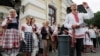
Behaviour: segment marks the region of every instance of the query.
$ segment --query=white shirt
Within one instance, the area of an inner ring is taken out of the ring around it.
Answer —
[[[57,26],[53,32],[54,36],[56,34],[57,36],[58,32],[58,29]]]
[[[49,32],[49,27],[46,27],[46,30],[48,34]]]
[[[66,16],[66,19],[65,18],[64,27],[68,28],[70,33],[72,33],[72,25],[75,25],[76,24],[76,25],[80,25],[81,24],[84,23],[84,19],[90,19],[94,17],[94,13],[89,8],[85,10],[87,10],[87,13],[78,13],[79,22],[76,22],[74,15],[72,13],[70,13]],[[82,28],[79,28],[75,30],[75,33],[76,35],[84,34],[82,33]],[[78,38],[82,38],[82,37],[78,37]],[[77,37],[76,37],[77,38]]]
[[[24,32],[33,32],[31,24],[30,26],[26,24],[23,24],[25,25],[21,26],[25,28]]]
[[[88,27],[83,27],[81,32],[84,34],[86,33],[84,32],[88,32]]]
[[[90,38],[96,38],[96,34],[94,30],[95,29],[90,29],[88,30],[89,32]]]
[[[34,41],[33,45],[35,48],[38,47],[39,40],[36,34],[34,33],[33,32],[33,37]]]
[[[56,25],[52,25],[51,27],[53,32],[53,34],[58,34],[58,27]]]
[[[24,36],[24,32],[33,32],[32,28],[33,27],[26,24],[23,24],[22,27],[26,28],[24,29],[26,30],[22,31],[21,32],[23,39],[26,38]]]
[[[89,36],[85,33],[88,32],[88,27],[83,27],[81,33],[82,31],[84,35],[84,39],[86,36]]]
[[[51,28],[53,31],[58,27],[56,25],[52,25]]]

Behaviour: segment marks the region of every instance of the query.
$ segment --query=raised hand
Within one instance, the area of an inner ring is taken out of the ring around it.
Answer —
[[[84,9],[85,8],[89,8],[88,3],[87,2],[83,2]]]

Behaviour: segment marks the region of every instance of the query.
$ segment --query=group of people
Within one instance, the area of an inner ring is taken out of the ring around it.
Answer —
[[[95,52],[96,47],[96,43],[97,39],[96,40],[97,35],[96,35],[98,31],[99,33],[100,31],[92,28],[94,27],[92,26],[89,27],[89,29],[85,23],[84,25],[84,19],[90,19],[94,17],[94,13],[92,12],[90,8],[86,2],[82,2],[84,3],[82,4],[86,10],[88,12],[86,13],[79,13],[77,9],[77,5],[74,3],[71,4],[71,13],[67,14],[67,15],[63,24],[64,31],[62,31],[61,27],[55,22],[54,21],[52,26],[49,26],[49,22],[48,21],[44,22],[43,21],[42,27],[39,28],[37,24],[34,22],[36,22],[35,18],[31,16],[27,16],[26,18],[26,22],[19,27],[19,22],[18,20],[16,11],[13,9],[10,10],[10,12],[9,16],[5,18],[1,25],[1,26],[3,29],[2,39],[1,44],[2,44],[2,48],[4,51],[2,53],[3,56],[15,56],[20,52],[22,52],[24,56],[48,56],[49,50],[51,46],[52,52],[57,52],[57,45],[59,44],[57,40],[58,37],[57,36],[58,34],[62,34],[63,33],[71,36],[71,56],[74,56],[75,48],[76,50],[76,56],[82,56],[82,51],[86,52],[86,48],[91,48],[91,51],[94,52]],[[98,39],[100,39],[100,34],[98,33]],[[99,41],[98,43],[100,43]]]
[[[100,28],[99,30],[96,26],[95,28],[92,24],[88,27],[88,26],[84,28],[86,35],[84,39],[83,40],[84,49],[83,52],[87,52],[86,49],[89,48],[90,48],[90,49],[92,53],[96,53],[96,50],[95,52],[96,48],[100,45],[99,41],[100,43],[99,37],[100,37],[99,33],[100,35]]]
[[[57,29],[57,24],[54,22],[52,26],[49,26],[49,22],[47,21],[43,22],[42,27],[39,28],[37,24],[34,22],[36,22],[35,18],[31,16],[27,16],[26,18],[26,22],[19,27],[19,23],[20,23],[17,17],[17,15],[16,10],[12,9],[11,9],[8,17],[5,18],[2,23],[1,26],[3,30],[2,29],[1,43],[0,41],[2,49],[3,50],[2,55],[5,56],[14,56],[18,55],[19,52],[23,53],[23,56],[40,56],[38,55],[43,56],[48,56],[48,54],[51,46],[52,52],[57,52],[57,35],[58,31],[57,33],[58,27]]]

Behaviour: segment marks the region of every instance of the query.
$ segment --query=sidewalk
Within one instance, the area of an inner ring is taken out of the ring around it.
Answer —
[[[100,47],[96,49],[96,53],[84,53],[83,56],[100,56]]]
[[[83,56],[100,56],[100,47],[96,49],[96,53],[83,53]],[[50,53],[50,55],[48,56],[58,56],[58,53]]]

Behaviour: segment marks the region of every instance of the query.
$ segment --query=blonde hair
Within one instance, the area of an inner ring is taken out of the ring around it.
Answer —
[[[15,9],[10,9],[9,12],[9,18],[11,15],[10,14],[13,10],[15,13],[16,18],[18,16]]]
[[[17,11],[14,9],[10,9],[9,12],[13,11]]]

